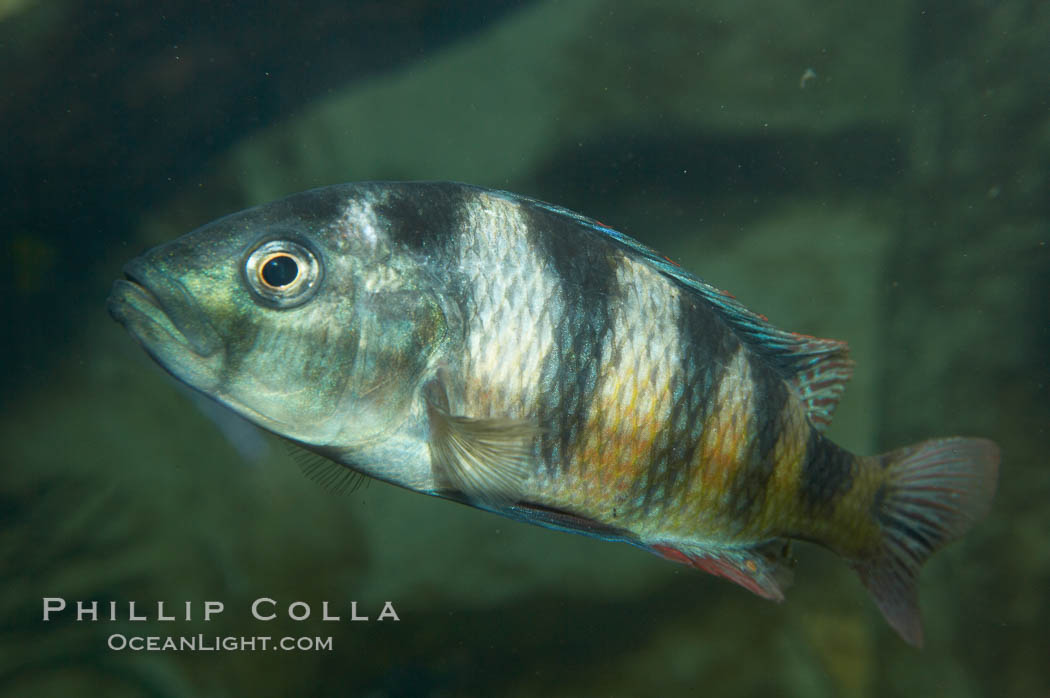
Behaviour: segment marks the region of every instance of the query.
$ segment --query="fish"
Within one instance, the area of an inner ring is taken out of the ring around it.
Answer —
[[[888,624],[909,644],[922,646],[917,580],[925,560],[987,515],[996,490],[1000,457],[996,444],[984,438],[937,438],[870,456],[856,455],[824,435],[853,368],[847,343],[785,331],[650,247],[589,217],[525,196],[453,182],[359,182],[318,188],[221,218],[130,260],[112,287],[107,308],[162,368],[184,383],[274,434],[323,458],[325,465],[547,528],[626,543],[725,579],[769,600],[782,601],[794,567],[792,541],[815,543],[842,557],[859,575]]]

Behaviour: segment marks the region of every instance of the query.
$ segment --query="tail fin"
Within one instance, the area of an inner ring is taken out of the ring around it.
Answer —
[[[923,634],[918,604],[917,577],[924,562],[937,550],[960,537],[987,512],[995,492],[1000,451],[992,441],[957,437],[927,441],[873,458],[888,470],[888,478],[876,495],[873,512],[882,530],[883,542],[881,551],[868,559],[855,562],[854,566],[888,623],[909,643],[918,647],[922,645]]]

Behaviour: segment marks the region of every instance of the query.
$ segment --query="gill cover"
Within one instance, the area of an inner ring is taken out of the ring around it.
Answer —
[[[435,356],[448,339],[449,327],[443,308],[431,290],[412,288],[363,294],[358,298],[354,315],[358,337],[357,350],[348,387],[347,403],[355,412],[353,430],[345,435],[348,441],[369,440],[400,425],[417,397],[421,383],[429,372]]]

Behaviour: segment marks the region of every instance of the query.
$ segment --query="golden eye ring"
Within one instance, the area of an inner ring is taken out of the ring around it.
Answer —
[[[268,255],[260,261],[257,271],[261,284],[272,290],[284,289],[294,283],[299,277],[299,265],[295,257],[282,250]]]
[[[284,239],[266,241],[256,247],[246,258],[243,269],[245,281],[256,299],[271,307],[282,309],[295,307],[305,302],[315,293],[324,274],[318,258],[310,249],[300,242]]]

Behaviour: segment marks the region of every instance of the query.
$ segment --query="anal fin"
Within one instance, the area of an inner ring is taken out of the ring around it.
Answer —
[[[737,548],[706,546],[677,543],[671,544],[650,544],[649,549],[667,559],[694,567],[709,574],[727,579],[762,597],[779,602],[784,600],[783,589],[790,585],[793,574],[794,561],[791,557],[789,542],[782,540],[773,540],[756,546]]]

